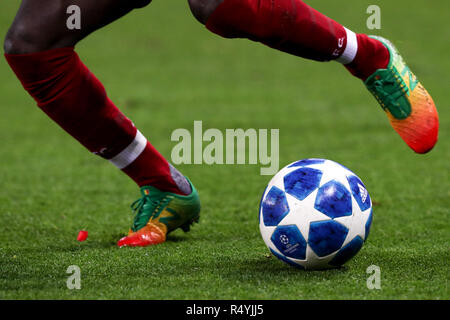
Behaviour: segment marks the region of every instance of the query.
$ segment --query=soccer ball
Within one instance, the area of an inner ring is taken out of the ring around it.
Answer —
[[[372,205],[370,197],[362,181],[355,174],[345,167],[331,160],[317,159],[305,159],[293,163],[280,170],[272,179],[265,190],[260,203],[259,224],[262,237],[271,252],[278,258],[287,263],[299,268],[314,270],[327,269],[340,266],[352,258],[361,248],[368,236],[372,220]]]

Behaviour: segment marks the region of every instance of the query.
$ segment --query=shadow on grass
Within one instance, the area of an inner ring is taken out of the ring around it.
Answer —
[[[270,281],[277,280],[285,281],[293,278],[297,279],[320,280],[328,280],[337,277],[342,277],[342,275],[348,273],[349,269],[348,267],[344,266],[327,270],[315,271],[298,269],[283,262],[272,256],[262,256],[244,260],[240,258],[237,259],[229,258],[226,266],[217,264],[217,268],[218,272],[222,277],[232,279],[238,279],[241,281],[253,281],[256,279],[270,279]]]
[[[75,252],[83,250],[96,249],[105,249],[118,248],[117,244],[118,240],[125,236],[125,233],[118,233],[114,234],[99,234],[94,237],[91,236],[90,238],[83,242],[79,242],[75,240],[72,240],[64,242],[63,240],[56,242],[50,243],[37,247],[21,248],[20,251],[37,252],[41,251],[44,252],[55,252],[62,253]],[[168,235],[166,244],[170,245],[174,243],[193,242],[195,239],[182,235]]]

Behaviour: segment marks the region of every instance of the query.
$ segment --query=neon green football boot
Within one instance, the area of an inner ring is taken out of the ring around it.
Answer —
[[[161,243],[166,241],[167,234],[179,228],[186,232],[190,231],[190,226],[194,223],[199,221],[200,203],[198,192],[188,178],[186,178],[191,186],[191,194],[184,196],[168,192],[164,192],[152,186],[147,186],[141,187],[141,191],[142,197],[134,202],[131,207],[136,214],[131,228],[128,235],[119,240],[117,244],[119,247],[130,246],[147,246]]]
[[[378,36],[369,36],[379,41],[389,50],[390,56],[390,60],[386,69],[380,69],[374,72],[365,82],[366,86],[380,104],[386,113],[394,130],[398,133],[411,149],[418,153],[426,153],[434,147],[438,139],[439,123],[438,114],[435,105],[431,96],[408,67],[399,52],[389,40]]]

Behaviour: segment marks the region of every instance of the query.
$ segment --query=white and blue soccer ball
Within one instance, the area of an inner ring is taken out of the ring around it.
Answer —
[[[368,191],[359,177],[345,167],[331,160],[317,159],[304,159],[291,164],[280,170],[272,179],[263,194],[260,205],[260,231],[265,243],[273,254],[283,261],[299,268],[314,270],[327,269],[340,266],[356,255],[363,245],[368,236],[372,220],[372,204]]]

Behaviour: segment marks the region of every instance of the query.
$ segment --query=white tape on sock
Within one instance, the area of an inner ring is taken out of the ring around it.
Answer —
[[[347,36],[347,44],[345,49],[343,53],[336,61],[341,63],[344,64],[348,64],[352,62],[356,56],[358,49],[358,45],[357,38],[356,34],[352,31],[346,28],[345,28]]]
[[[139,129],[136,134],[135,139],[122,151],[110,160],[108,160],[121,170],[126,167],[136,160],[139,156],[144,150],[147,144],[146,138],[141,134]]]

